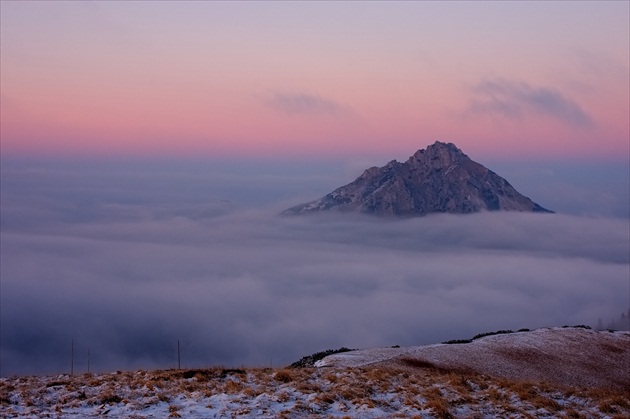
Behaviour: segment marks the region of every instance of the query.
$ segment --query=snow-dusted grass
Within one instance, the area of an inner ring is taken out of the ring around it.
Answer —
[[[0,417],[105,417],[122,418],[174,417],[208,418],[213,417],[277,417],[294,418],[307,416],[326,417],[442,417],[629,417],[630,405],[627,391],[604,389],[579,389],[548,384],[498,379],[476,374],[456,373],[424,368],[369,366],[354,368],[256,369],[236,370],[210,369],[189,371],[183,370],[120,372],[99,375],[5,378],[0,380]]]
[[[579,329],[554,328],[516,334],[488,336],[467,344],[401,348],[382,348],[331,355],[320,361],[317,368],[272,368],[168,370],[122,372],[94,375],[1,378],[0,383],[0,417],[63,417],[159,418],[166,417],[208,418],[221,417],[266,418],[330,417],[345,418],[415,417],[424,418],[484,418],[503,417],[630,418],[630,386],[626,385],[630,363],[630,333],[624,332],[610,333]]]
[[[611,332],[569,327],[555,327],[530,331],[488,335],[465,344],[438,344],[414,347],[366,349],[331,355],[317,362],[315,366],[352,367],[372,365],[405,365],[454,371],[466,371],[523,381],[547,381],[569,386],[630,388],[630,332],[624,331]]]

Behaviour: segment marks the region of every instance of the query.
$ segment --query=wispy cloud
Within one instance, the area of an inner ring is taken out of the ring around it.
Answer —
[[[275,92],[268,98],[266,103],[272,108],[285,113],[292,114],[327,115],[336,115],[342,111],[343,107],[333,100],[316,95],[303,92],[293,93]]]
[[[552,88],[538,86],[532,86],[525,82],[497,78],[483,81],[472,87],[473,98],[468,109],[469,113],[487,113],[500,115],[512,119],[519,119],[532,114],[542,114],[556,119],[571,125],[583,128],[593,126],[594,122],[591,116],[576,102],[559,91]]]

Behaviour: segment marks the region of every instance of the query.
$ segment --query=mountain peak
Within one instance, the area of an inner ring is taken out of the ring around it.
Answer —
[[[550,212],[519,193],[504,179],[482,165],[473,161],[454,144],[437,141],[425,149],[417,150],[404,164],[394,160],[382,167],[373,167],[368,169],[352,183],[341,187],[320,199],[293,207],[283,212],[284,215],[327,211],[354,212],[367,213],[385,216],[417,216],[436,212],[459,213],[469,213],[487,210],[492,211],[499,210],[537,212]]]
[[[461,151],[455,144],[448,142],[443,142],[438,140],[434,142],[434,144],[427,146],[427,151],[438,148],[445,148],[462,152]],[[423,150],[418,150],[421,151]]]
[[[447,167],[469,158],[456,146],[452,143],[447,143],[436,141],[434,144],[430,145],[425,149],[420,149],[408,159],[407,164],[427,164],[435,168],[442,167]]]

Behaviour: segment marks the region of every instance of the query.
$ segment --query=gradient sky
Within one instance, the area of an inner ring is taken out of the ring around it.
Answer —
[[[326,348],[407,345],[462,338],[498,329],[606,322],[627,312],[630,302],[630,74],[630,1],[429,2],[6,1],[0,0],[0,158],[0,375],[61,372],[68,368],[71,341],[83,355],[91,347],[94,370],[173,366],[174,343],[181,339],[187,365],[281,365]],[[438,140],[453,142],[468,155],[507,179],[517,190],[557,214],[478,214],[466,217],[440,215],[399,221],[354,217],[277,218],[282,209],[321,197],[356,178],[368,167],[406,158]]]
[[[451,141],[470,154],[501,158],[542,158],[614,160],[627,161],[629,152],[629,3],[624,1],[498,2],[125,2],[1,1],[1,148],[3,155],[262,156],[285,157],[351,155],[360,152],[402,159],[438,139]]]

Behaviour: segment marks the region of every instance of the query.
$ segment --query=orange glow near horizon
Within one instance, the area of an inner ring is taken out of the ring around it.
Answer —
[[[628,68],[628,4],[536,4],[490,5],[396,4],[266,4],[180,3],[132,4],[98,2],[88,5],[73,3],[2,2],[1,154],[152,155],[217,155],[320,156],[366,154],[398,155],[415,151],[438,139],[455,143],[463,149],[500,157],[536,156],[613,158],[628,157],[630,103]],[[567,15],[562,39],[551,42],[559,33],[554,16]],[[479,31],[477,20],[496,22],[496,32]],[[341,25],[329,19],[334,15],[357,16]],[[597,15],[602,17],[587,30],[579,22]],[[528,17],[537,16],[538,33],[529,32]],[[446,19],[454,25],[440,25]]]

